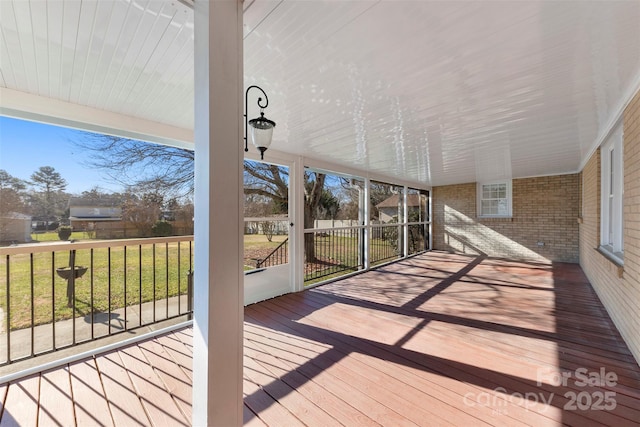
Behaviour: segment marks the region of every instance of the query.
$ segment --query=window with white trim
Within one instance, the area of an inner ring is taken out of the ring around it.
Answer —
[[[481,183],[477,183],[478,203],[478,217],[512,217],[512,205],[511,180],[497,182]]]
[[[622,264],[624,251],[623,232],[623,202],[624,198],[623,163],[623,139],[622,128],[620,125],[601,147],[601,233],[601,248],[610,254]]]

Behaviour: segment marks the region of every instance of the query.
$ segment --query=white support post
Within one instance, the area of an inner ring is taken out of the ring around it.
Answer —
[[[291,198],[289,203],[290,215],[292,219],[293,225],[290,230],[290,241],[292,244],[290,248],[291,262],[292,268],[291,268],[293,291],[296,292],[304,290],[304,265],[305,261],[304,246],[304,240],[305,236],[304,229],[304,162],[302,157],[298,157],[294,160],[293,165],[290,169],[290,177],[289,181]]]
[[[363,258],[364,264],[363,266],[366,271],[370,268],[370,246],[371,238],[370,215],[370,179],[365,178],[364,183],[364,193],[362,210],[364,219],[363,223],[364,227],[364,249]]]
[[[404,259],[409,255],[409,227],[407,224],[409,221],[408,215],[409,211],[408,202],[408,187],[404,186],[402,191],[403,221],[404,224],[402,228],[403,234],[403,246],[402,251]]]
[[[196,1],[194,9],[195,57],[195,208],[194,310],[193,407],[192,423],[197,426],[240,426],[243,422],[242,365],[243,343],[242,205],[242,155],[243,103],[242,2],[238,0],[219,0],[215,1]]]
[[[432,196],[433,192],[433,188],[431,187],[428,191],[428,210],[427,208],[428,214],[427,212],[428,218],[428,234],[429,232],[428,245],[429,245],[428,250],[433,250],[433,232],[432,221],[433,223],[432,216],[432,209],[433,201]]]

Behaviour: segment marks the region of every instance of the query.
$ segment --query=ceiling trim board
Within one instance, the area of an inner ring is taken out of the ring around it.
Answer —
[[[161,123],[85,106],[0,87],[0,98],[3,102],[0,106],[0,114],[11,117],[66,127],[86,131],[157,143],[182,148],[193,149],[193,131],[168,125]]]

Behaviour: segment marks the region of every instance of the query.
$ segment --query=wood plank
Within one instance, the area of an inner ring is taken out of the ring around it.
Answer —
[[[191,350],[173,333],[157,339],[167,353],[175,362],[178,365],[188,378],[192,380],[193,370],[192,366],[193,364],[193,355]]]
[[[0,421],[0,427],[19,426],[35,426],[37,422],[39,393],[40,375],[38,374],[22,379],[17,382],[11,383],[8,388],[2,418]]]
[[[337,426],[342,425],[312,401],[308,399],[285,382],[279,379],[250,357],[244,356],[244,375],[252,382],[260,386],[264,392],[268,393],[271,397],[277,401],[297,418],[304,421],[306,425]]]
[[[139,398],[136,393],[127,371],[118,353],[112,352],[100,356],[96,358],[96,363],[100,371],[107,401],[112,413],[114,424],[117,426],[145,426],[151,424],[149,420]]]
[[[337,396],[378,423],[384,424],[403,425],[417,425],[389,407],[380,404],[376,400],[361,389],[362,384],[353,384],[344,380],[331,372],[318,366],[322,362],[317,362],[325,353],[317,357],[306,358],[302,355],[305,349],[300,348],[295,345],[287,344],[283,341],[285,337],[278,337],[278,348],[281,349],[279,355],[286,360],[295,360],[298,364],[296,370],[308,378],[312,378],[319,385],[329,392]],[[272,347],[269,351],[273,353],[276,347]],[[297,350],[297,354],[293,352]],[[310,359],[312,362],[308,363]]]
[[[5,406],[5,402],[9,385],[6,383],[2,384],[0,384],[0,423],[2,419],[2,415],[4,412]]]
[[[89,425],[101,425],[106,426],[113,425],[113,421],[111,415],[106,399],[97,367],[93,358],[69,365],[69,369],[71,381],[71,385],[74,401],[74,409],[76,416],[76,422],[78,426]]]
[[[467,381],[478,382],[481,384],[491,385],[491,390],[500,387],[501,385],[498,378],[491,379],[491,377],[485,378],[479,378],[473,379],[472,377],[468,377],[469,373],[473,373],[475,368],[464,368],[469,372],[464,374]],[[281,312],[283,309],[282,304],[285,304],[281,301],[289,301],[292,297],[290,296],[283,299],[277,299],[269,301],[272,304],[279,304],[279,307],[273,311],[275,312]],[[439,370],[444,373],[451,372],[451,367],[445,363],[443,366],[442,362],[439,362]],[[509,384],[511,385],[510,390],[516,391],[521,389],[521,386],[517,386],[517,384],[510,380]],[[322,319],[326,323],[331,316],[323,316]],[[548,411],[542,406],[539,411],[546,414]],[[510,412],[520,409],[524,409],[525,408],[517,408],[510,409]],[[308,313],[306,313],[305,322],[309,319]],[[454,375],[460,376],[463,372],[458,372]],[[525,416],[528,413],[530,408],[526,408]],[[344,321],[344,319],[339,319],[335,321],[341,324],[340,320]],[[262,303],[261,308],[264,308],[266,305]],[[535,388],[535,384],[528,387]],[[575,415],[568,415],[572,419]],[[297,317],[294,313],[293,317]]]
[[[424,397],[419,391],[404,384],[394,384],[391,377],[381,378],[384,374],[370,369],[363,369],[346,354],[330,349],[330,350],[308,361],[305,365],[311,363],[339,378],[353,387],[362,390],[366,390],[365,393],[379,403],[409,419],[418,424],[424,419],[428,418],[433,425],[440,424],[445,425],[451,422],[440,418],[436,411],[432,412],[426,411],[421,405],[420,399]],[[283,349],[280,355],[285,355],[287,351]],[[276,355],[273,348],[269,350]]]
[[[281,380],[306,397],[328,412],[337,420],[345,426],[377,426],[379,425],[364,414],[329,392],[317,384],[310,378],[305,377],[295,369],[295,366],[281,358],[276,357],[272,351],[266,349],[257,343],[249,339],[245,347],[245,354],[253,359],[258,363],[266,370],[278,376]]]
[[[257,415],[252,412],[245,403],[243,406],[243,425],[247,427],[265,427],[267,426]]]
[[[578,266],[539,265],[487,259],[468,267],[477,258],[431,253],[299,293],[283,296],[245,308],[245,363],[243,419],[246,425],[266,426],[297,425],[484,425],[505,426],[534,425],[640,425],[640,370]],[[193,343],[193,328],[186,328],[102,356],[42,374],[37,385],[38,376],[0,386],[0,403],[5,409],[0,425],[32,425],[36,413],[41,424],[73,425],[76,411],[78,425],[188,425],[190,420]],[[535,382],[537,370],[574,372],[579,366],[596,373],[601,367],[618,375],[617,385],[582,388],[570,380],[566,386]],[[564,410],[566,392],[596,391],[614,391],[617,407],[611,411]],[[556,395],[550,405],[513,396],[528,392]],[[490,403],[472,400],[483,393],[493,399]]]
[[[260,387],[246,378],[243,381],[244,402],[246,406],[266,424],[272,426],[292,426],[290,427],[304,426],[304,424],[286,409],[283,407]]]
[[[192,385],[191,378],[176,364],[174,360],[165,350],[163,346],[159,343],[160,339],[155,339],[138,344],[146,358],[152,366],[156,374],[164,384],[166,389],[173,398],[185,417],[190,422],[192,414]]]
[[[118,352],[128,372],[137,393],[153,425],[161,426],[168,425],[190,425],[190,421],[183,414],[146,358],[138,346],[131,346],[119,350]]]
[[[70,426],[75,425],[75,417],[73,403],[69,370],[67,366],[57,369],[42,373],[40,384],[40,394],[39,407],[38,424],[44,426],[54,425],[63,426]]]
[[[424,405],[428,402],[432,407],[442,402],[447,403],[449,406],[439,408],[439,413],[447,414],[448,422],[453,424],[457,420],[459,425],[480,425],[482,419],[492,419],[496,417],[492,414],[491,410],[485,411],[489,414],[485,417],[473,412],[478,408],[481,412],[483,407],[475,407],[470,409],[470,413],[473,417],[466,417],[463,411],[458,410],[460,405],[464,400],[465,393],[473,391],[480,394],[483,390],[479,388],[475,390],[467,388],[457,394],[450,392],[447,387],[441,387],[436,382],[432,382],[423,388],[423,392],[429,392],[433,393],[430,398],[423,401]],[[394,372],[393,366],[389,362],[396,362],[400,365],[407,365],[407,361],[400,358],[394,358],[392,354],[386,354],[378,349],[369,348],[364,353],[369,352],[376,355],[373,359],[380,361],[378,371],[386,373]],[[407,385],[407,389],[414,390],[416,383],[419,383],[420,375],[429,375],[420,365],[414,364],[414,369],[408,376]],[[335,349],[348,353],[355,357],[350,347],[355,343],[350,341],[346,346],[336,341]],[[447,381],[447,378],[436,374],[430,374],[438,380],[442,380]],[[503,425],[518,425],[517,421],[512,419]],[[283,326],[274,326],[274,329],[282,330]],[[379,375],[377,371],[372,371],[371,375]],[[271,314],[275,316],[280,315],[273,311]],[[356,350],[363,346],[354,346]],[[454,380],[450,380],[450,382],[457,385]],[[386,383],[380,383],[384,385],[386,390]],[[264,309],[264,304],[259,309]],[[252,311],[250,315],[256,314]],[[495,420],[491,424],[496,424]],[[295,327],[294,323],[291,327]]]

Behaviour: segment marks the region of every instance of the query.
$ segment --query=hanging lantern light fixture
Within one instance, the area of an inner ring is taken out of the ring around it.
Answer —
[[[268,105],[268,98],[263,89],[258,86],[253,85],[248,87],[245,93],[245,138],[244,136],[245,146],[244,152],[248,152],[248,139],[250,136],[252,144],[259,150],[262,159],[264,159],[264,153],[269,147],[272,140],[273,130],[276,125],[275,122],[265,117],[264,110]],[[254,88],[257,89],[264,95],[264,104],[262,97],[258,97],[257,103],[260,109],[260,117],[248,120],[248,97],[249,91]]]

